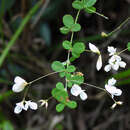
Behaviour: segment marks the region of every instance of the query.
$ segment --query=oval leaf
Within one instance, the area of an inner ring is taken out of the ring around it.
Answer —
[[[57,72],[64,71],[65,69],[64,65],[60,62],[58,61],[54,61],[51,66],[53,70]]]
[[[74,24],[74,20],[72,16],[70,15],[65,15],[63,18],[63,22],[65,26],[69,28]]]

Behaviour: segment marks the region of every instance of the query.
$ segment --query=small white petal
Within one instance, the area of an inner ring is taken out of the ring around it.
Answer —
[[[16,105],[15,109],[14,107],[14,112],[15,114],[19,114],[22,110],[22,108],[21,107]]]
[[[37,110],[38,106],[37,103],[30,101],[28,101],[28,103],[29,107],[33,110]]]
[[[16,76],[14,80],[15,83],[21,83],[19,82],[25,83],[26,81],[20,77],[18,76]]]
[[[70,91],[73,96],[78,96],[81,92],[82,90],[80,86],[75,84],[74,84],[71,89]]]
[[[21,107],[22,109],[27,111],[28,107],[28,103],[25,101],[26,102],[22,101],[18,103],[16,103],[16,105]]]
[[[116,52],[116,48],[115,48],[112,46],[108,46],[108,51],[110,54],[109,53],[110,56],[115,54]]]
[[[112,56],[116,59],[115,60],[119,62],[120,60],[121,62],[121,57],[117,55]]]
[[[115,56],[114,56],[110,57],[110,59],[108,61],[109,64],[114,65],[112,64],[116,61]]]
[[[87,95],[83,90],[80,94],[81,101],[82,99],[83,101],[87,99],[88,96]]]
[[[111,65],[109,64],[105,66],[104,70],[107,72],[109,72],[111,69]]]
[[[89,43],[89,48],[92,52],[97,53],[101,54],[100,53],[100,52],[98,48],[93,44]]]
[[[110,94],[114,95],[116,91],[116,87],[112,86],[110,86],[106,84],[105,87],[105,88]]]
[[[12,88],[12,92],[13,91],[17,93],[20,92],[24,89],[26,85],[22,83],[16,83],[18,84],[14,84]]]
[[[102,58],[100,54],[97,61],[96,67],[98,71],[101,69],[102,65]]]
[[[122,94],[122,90],[118,89],[117,88],[114,94],[116,96],[120,96]]]
[[[124,61],[120,61],[119,64],[120,67],[125,68],[126,64]]]
[[[112,65],[112,68],[117,71],[119,68],[119,62],[116,62],[116,63]]]
[[[112,78],[108,80],[108,85],[112,86],[115,85],[116,81],[114,78]]]

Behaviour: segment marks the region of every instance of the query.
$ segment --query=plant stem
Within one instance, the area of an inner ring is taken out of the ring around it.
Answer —
[[[115,29],[111,32],[107,34],[107,37],[111,36],[111,35],[121,29],[122,26],[126,25],[126,24],[130,19],[130,17],[129,17]]]
[[[130,48],[130,47],[126,48],[125,49],[117,53],[117,55],[119,55],[129,49],[128,48]]]
[[[53,72],[48,74],[47,74],[40,77],[28,83],[30,85],[35,82],[40,80],[46,77],[54,74],[58,73],[60,72]]]
[[[70,63],[70,52],[72,51],[68,50],[67,63],[67,69]],[[78,10],[75,20],[75,25],[77,22],[79,17],[80,11],[81,10]],[[74,34],[74,32],[72,32],[70,40],[70,41],[72,45]],[[67,92],[67,78],[66,81],[65,88]]]

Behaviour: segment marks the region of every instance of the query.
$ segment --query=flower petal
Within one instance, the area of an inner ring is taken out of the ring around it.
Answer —
[[[89,48],[92,52],[96,53],[100,53],[99,49],[93,44],[89,43]]]
[[[37,110],[38,106],[37,103],[30,101],[28,101],[28,103],[29,107],[33,110]]]
[[[26,85],[22,83],[17,83],[13,85],[12,90],[13,91],[17,93],[22,91],[25,87]]]
[[[80,94],[81,101],[82,99],[83,101],[87,99],[88,96],[87,95],[83,90]]]
[[[122,94],[122,90],[118,89],[117,88],[114,94],[116,96],[120,96]]]
[[[71,89],[70,91],[73,96],[78,96],[81,92],[82,90],[80,86],[75,84],[74,84]]]
[[[16,105],[15,109],[14,107],[14,112],[15,114],[19,114],[22,110],[22,108],[21,107]]]
[[[107,72],[109,72],[111,69],[111,65],[109,64],[105,66],[104,70]]]
[[[117,71],[119,68],[119,62],[116,62],[116,63],[112,65],[112,68]]]
[[[106,84],[105,87],[105,88],[110,94],[114,95],[116,91],[116,87],[112,86]]]
[[[115,85],[116,81],[114,78],[112,78],[108,80],[108,85],[112,86]]]
[[[14,80],[15,83],[25,83],[26,81],[22,78],[18,76],[16,76]]]
[[[120,67],[125,68],[126,64],[124,61],[120,61],[119,64]]]
[[[108,49],[107,49],[110,54],[108,55],[110,56],[115,54],[116,52],[116,48],[115,48],[112,46],[108,46]]]
[[[102,58],[100,54],[97,61],[96,67],[98,71],[101,69],[102,65]]]

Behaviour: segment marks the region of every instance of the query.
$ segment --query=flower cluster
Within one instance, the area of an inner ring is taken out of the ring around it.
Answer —
[[[111,95],[113,99],[114,97],[115,96],[120,96],[122,93],[122,91],[114,86],[116,84],[116,80],[114,78],[110,78],[112,79],[109,79],[107,84],[105,84],[105,88],[107,92],[108,91]]]
[[[109,57],[110,56],[111,56],[109,60],[108,61],[108,65],[106,65],[104,69],[107,73],[108,72],[112,69],[117,71],[119,68],[119,67],[124,68],[125,68],[126,64],[124,61],[123,62],[121,58],[116,51],[116,48],[112,47],[113,46],[108,46]]]
[[[21,111],[22,113],[22,109],[23,110],[27,111],[29,108],[33,110],[37,110],[38,106],[34,101],[33,103],[30,99],[29,101],[22,101],[18,103],[16,103],[16,107],[14,109],[14,113],[19,114]]]
[[[87,99],[88,96],[87,95],[84,91],[86,90],[82,90],[82,89],[79,85],[75,84],[74,84],[71,89],[72,90],[70,90],[72,95],[75,96],[80,96],[81,100],[83,100],[83,101]]]
[[[14,109],[14,113],[18,114],[23,110],[27,111],[28,109],[29,108],[33,110],[35,110],[39,107],[38,106],[35,102],[30,101],[32,100],[26,101],[24,100],[18,103],[16,103],[16,107]],[[23,91],[24,89],[28,84],[24,79],[18,76],[16,76],[14,80],[14,84],[15,83],[12,88],[13,91],[17,93]]]

